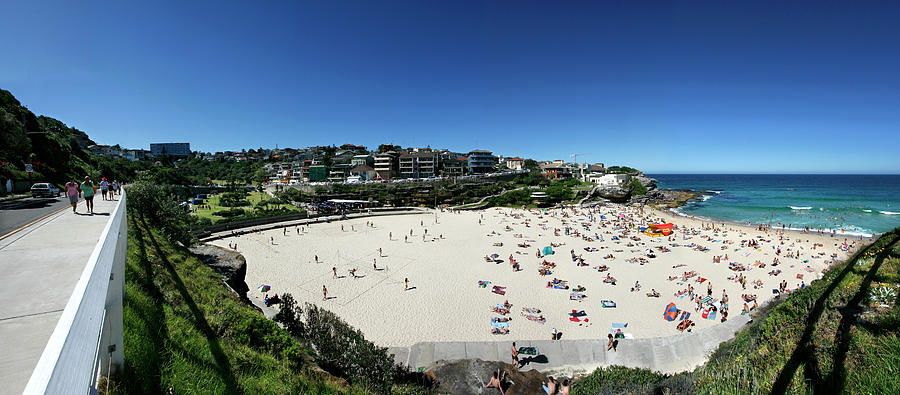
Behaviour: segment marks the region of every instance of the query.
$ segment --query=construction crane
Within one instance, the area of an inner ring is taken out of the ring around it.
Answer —
[[[569,155],[571,156],[569,157],[573,157],[573,160],[576,165],[577,165],[577,158],[580,154],[582,156],[586,155],[590,155],[593,153],[574,153]]]

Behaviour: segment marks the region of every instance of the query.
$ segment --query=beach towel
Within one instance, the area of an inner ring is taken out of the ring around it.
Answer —
[[[507,328],[509,327],[509,323],[507,322],[493,322],[490,324],[494,327],[501,328]]]
[[[710,310],[703,310],[702,314],[702,318],[707,319],[710,312]]]
[[[612,323],[612,327],[615,328],[626,328],[628,324],[626,323],[614,323],[616,322]]]
[[[702,284],[704,282],[708,280],[705,278],[700,277],[699,280],[699,282]]]
[[[492,288],[492,293],[498,294],[501,295],[505,295],[506,291],[504,289],[496,287],[495,286],[493,290]]]
[[[518,352],[519,354],[524,355],[538,355],[538,349],[534,347],[519,347]]]
[[[797,279],[801,279],[803,278],[803,274],[799,274],[799,272],[796,276]]]
[[[710,320],[715,320],[716,316],[716,311],[711,311],[710,313],[709,311],[708,318]]]
[[[577,317],[570,317],[569,320],[573,322],[588,322],[588,318],[581,319]]]
[[[605,300],[601,301],[601,302],[604,308],[614,308],[616,307],[616,303],[613,301]]]
[[[706,297],[701,300],[701,303],[706,303],[712,300],[712,298],[710,297]]]
[[[587,315],[583,310],[579,311],[573,310],[569,313],[570,316],[577,317],[585,316]]]

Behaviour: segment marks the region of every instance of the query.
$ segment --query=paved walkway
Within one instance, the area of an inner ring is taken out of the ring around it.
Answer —
[[[0,241],[0,329],[0,384],[0,394],[21,394],[46,345],[68,300],[86,265],[118,201],[103,201],[98,195],[95,199],[95,216],[72,214],[71,208],[67,208],[5,238]],[[86,213],[83,200],[77,206],[80,214]]]
[[[200,242],[207,242],[230,237],[234,235],[240,235],[262,231],[294,226],[298,226],[319,223],[340,221],[344,219],[339,214],[317,217],[305,219],[283,221],[260,225],[250,226],[244,228],[214,232],[200,238]],[[410,207],[400,211],[386,211],[382,212],[378,211],[346,214],[346,219],[352,219],[381,216],[412,215],[432,214],[433,210],[420,208]]]
[[[748,316],[737,316],[722,324],[689,333],[667,337],[628,340],[620,339],[616,352],[606,352],[607,339],[593,340],[549,340],[527,341],[514,339],[492,342],[438,342],[418,343],[411,346],[390,348],[389,352],[394,354],[396,363],[410,366],[414,371],[420,367],[427,367],[440,360],[475,359],[509,362],[511,342],[516,341],[518,347],[536,347],[539,351],[538,357],[520,356],[520,362],[526,362],[520,369],[571,373],[578,370],[589,372],[598,367],[614,365],[644,368],[665,373],[671,373],[690,370],[704,363],[710,354],[723,342],[730,339],[751,320]]]

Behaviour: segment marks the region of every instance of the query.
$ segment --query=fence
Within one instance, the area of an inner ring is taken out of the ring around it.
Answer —
[[[126,196],[124,190],[120,199],[88,261],[34,370],[25,389],[24,394],[95,393],[98,379],[121,370],[124,360],[122,296],[124,288],[124,272],[127,244]]]

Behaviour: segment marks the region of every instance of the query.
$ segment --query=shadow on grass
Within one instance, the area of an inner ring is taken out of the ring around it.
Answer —
[[[135,234],[131,239],[133,244],[137,246],[139,263],[128,265],[127,276],[131,276],[138,287],[152,299],[153,305],[151,309],[144,306],[132,306],[132,313],[143,322],[155,350],[164,350],[168,337],[167,327],[165,323],[165,315],[162,308],[164,302],[164,298],[160,290],[153,281],[154,277],[152,264],[147,258],[147,252],[142,229],[139,225],[136,217],[133,213],[129,215],[129,227]],[[126,376],[131,379],[124,380],[130,393],[163,393],[160,386],[161,368],[160,354],[155,351],[137,356],[143,363],[139,372],[132,361],[126,360],[125,366]],[[125,303],[130,305],[134,302],[125,294]]]
[[[241,394],[242,392],[237,382],[227,357],[223,351],[216,335],[205,318],[203,311],[197,306],[174,266],[169,260],[152,233],[147,232],[147,236],[155,251],[160,261],[169,273],[172,280],[178,291],[193,315],[195,327],[205,336],[216,364],[216,370],[223,381],[225,385],[226,393],[231,394]],[[143,227],[148,228],[146,221],[142,221]]]
[[[873,248],[873,244],[855,254],[836,277],[832,279],[829,285],[815,303],[806,321],[806,327],[793,353],[779,374],[771,390],[772,394],[785,394],[799,366],[804,364],[804,376],[806,381],[812,383],[817,392],[828,393],[828,384],[818,369],[818,364],[811,341],[812,335],[819,320],[825,309],[825,303],[838,286],[849,273],[853,271],[857,260],[866,252]],[[865,277],[870,281],[880,263],[879,261]],[[835,369],[840,369],[843,376],[843,357],[840,368],[835,365]],[[860,284],[860,293],[865,294],[865,290]],[[883,253],[878,256],[883,259],[887,254]],[[842,354],[846,355],[846,345]],[[831,377],[836,372],[832,370]],[[841,353],[840,347],[837,353]],[[834,388],[837,392],[840,388]]]
[[[859,286],[859,290],[844,308],[840,309],[840,313],[842,317],[839,324],[836,342],[838,344],[832,364],[833,367],[826,381],[820,382],[816,389],[817,392],[826,393],[830,389],[841,391],[845,385],[846,379],[846,372],[845,363],[851,339],[850,331],[853,326],[858,325],[857,318],[859,314],[863,310],[860,305],[866,297],[871,284],[881,266],[889,254],[890,250],[881,252],[876,258],[875,261]]]

